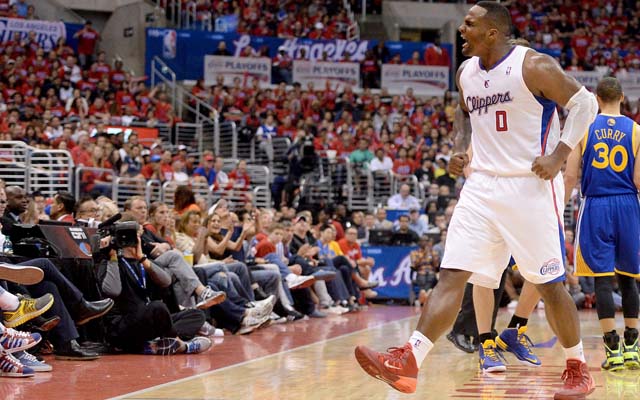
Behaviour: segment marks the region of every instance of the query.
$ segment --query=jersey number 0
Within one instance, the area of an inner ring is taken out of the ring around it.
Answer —
[[[607,144],[602,142],[599,142],[594,145],[594,149],[597,153],[592,162],[592,166],[599,169],[604,169],[609,166],[616,172],[620,172],[624,170],[628,163],[628,155],[627,151],[623,146],[619,145],[614,146],[611,150]],[[617,159],[618,153],[620,157],[619,163]]]
[[[495,112],[496,124],[496,131],[499,132],[504,132],[508,130],[507,119],[507,115],[506,111],[497,111]]]

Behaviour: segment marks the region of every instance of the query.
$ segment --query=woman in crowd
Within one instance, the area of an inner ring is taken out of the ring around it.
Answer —
[[[196,201],[195,194],[189,186],[185,185],[180,185],[182,186],[178,186],[174,195],[174,211],[178,216],[182,216],[186,212],[191,211],[202,212]]]
[[[171,211],[165,203],[155,202],[151,204],[149,211],[149,217],[148,222],[144,224],[144,228],[167,241],[172,246],[176,246],[175,233],[173,227],[175,224]]]

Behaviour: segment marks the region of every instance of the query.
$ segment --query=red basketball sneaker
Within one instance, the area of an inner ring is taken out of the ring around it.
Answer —
[[[411,344],[407,343],[402,348],[395,347],[389,348],[387,353],[380,353],[363,346],[356,347],[355,352],[355,357],[362,368],[370,375],[375,378],[385,382],[397,390],[404,393],[413,393],[416,389],[418,370],[416,360],[412,352]]]
[[[595,390],[595,384],[592,377],[589,372],[587,364],[576,359],[568,359],[566,362],[566,368],[562,376],[564,383],[563,388],[554,395],[554,400],[566,400],[583,399]]]

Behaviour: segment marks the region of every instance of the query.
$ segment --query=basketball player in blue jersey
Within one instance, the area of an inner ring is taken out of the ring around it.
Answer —
[[[638,320],[639,306],[638,289],[634,278],[640,277],[640,207],[638,199],[638,188],[640,184],[640,165],[637,161],[640,145],[640,126],[620,113],[620,104],[624,98],[621,86],[616,78],[608,77],[600,81],[596,90],[600,113],[590,127],[582,141],[569,158],[565,175],[566,188],[565,203],[569,200],[571,189],[575,186],[582,163],[581,192],[584,197],[580,210],[576,236],[576,276],[595,276],[596,307],[603,334],[606,358],[602,365],[605,370],[616,371],[626,368],[635,369],[640,368],[638,349]],[[625,328],[623,342],[616,330],[613,294],[614,276],[617,280],[621,294]]]
[[[451,220],[439,280],[422,314],[415,331],[404,345],[381,352],[360,345],[355,350],[356,359],[365,372],[404,393],[416,391],[419,368],[436,341],[452,324],[460,307],[466,282],[495,289],[511,254],[524,278],[534,284],[545,302],[546,316],[566,354],[566,368],[562,376],[564,386],[554,394],[554,399],[582,399],[596,389],[585,361],[576,306],[564,286],[564,249],[563,226],[559,211],[562,207],[564,188],[559,171],[596,116],[597,104],[595,97],[565,72],[553,58],[530,49],[509,43],[511,31],[511,17],[507,8],[497,2],[481,1],[470,9],[459,29],[463,40],[462,53],[470,58],[460,66],[456,78],[461,100],[455,117],[456,145],[448,167],[452,174],[460,176],[468,163],[472,171],[462,191]],[[569,110],[561,137],[556,104]],[[470,139],[473,157],[470,161],[466,152]]]

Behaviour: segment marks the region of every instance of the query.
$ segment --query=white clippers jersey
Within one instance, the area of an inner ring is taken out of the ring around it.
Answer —
[[[528,47],[516,46],[489,71],[484,70],[478,57],[471,58],[465,65],[460,77],[460,84],[465,103],[470,115],[472,130],[472,146],[473,156],[470,167],[474,170],[500,176],[532,176],[531,166],[537,156],[551,153],[557,145],[560,137],[560,126],[555,102],[533,95],[528,89],[523,78],[522,67]]]

